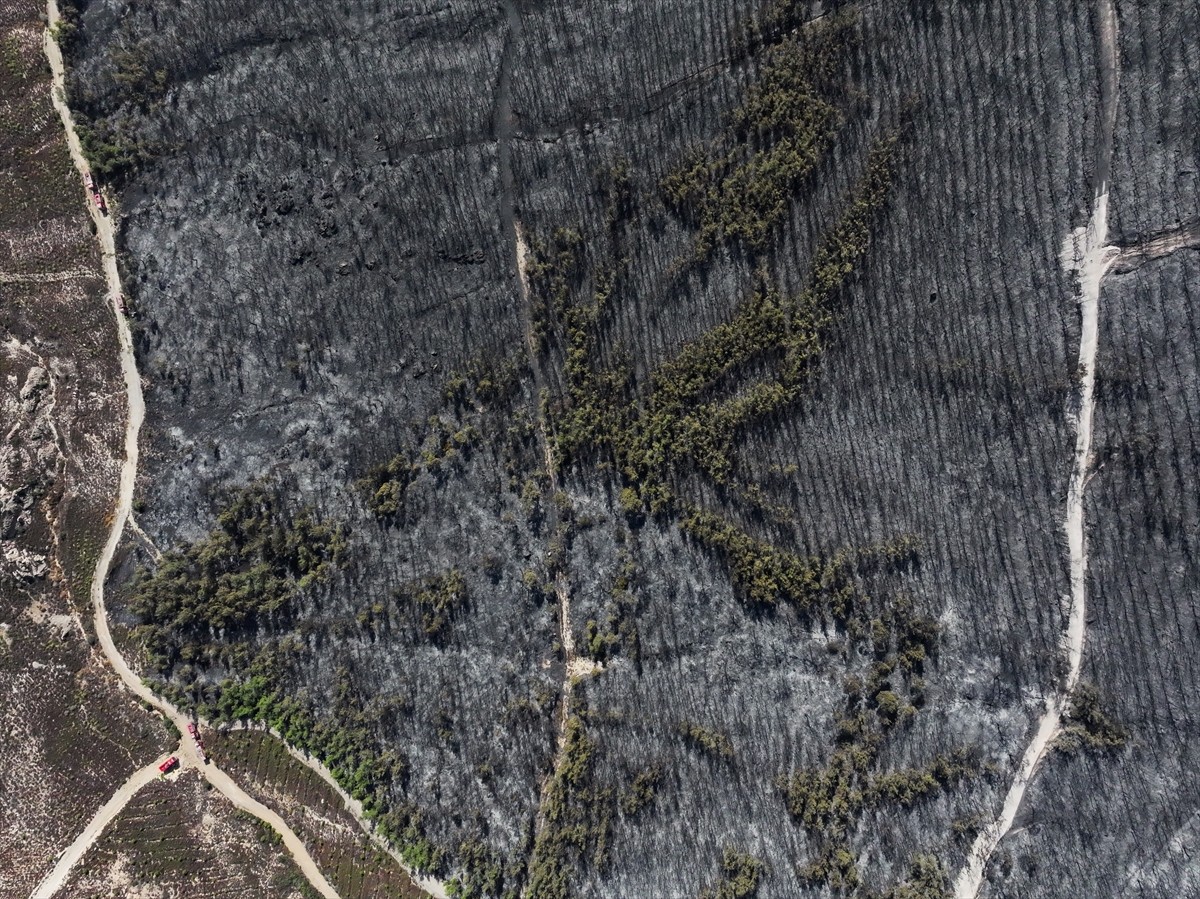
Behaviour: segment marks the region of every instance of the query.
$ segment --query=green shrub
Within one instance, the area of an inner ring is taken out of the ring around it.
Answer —
[[[620,806],[622,813],[629,817],[635,817],[652,804],[655,798],[662,779],[662,771],[660,767],[656,766],[638,772],[626,792],[620,796]]]
[[[690,747],[726,760],[733,757],[734,753],[732,745],[727,735],[717,730],[705,727],[695,722],[684,720],[678,726],[678,731]]]
[[[429,576],[395,590],[396,599],[413,607],[420,616],[421,632],[428,639],[435,642],[443,642],[450,634],[453,617],[467,606],[468,594],[465,578],[458,569],[452,569],[446,573]]]
[[[716,885],[700,892],[700,899],[749,899],[757,892],[763,869],[763,862],[751,855],[732,847],[725,847],[721,863],[721,877]]]
[[[1081,683],[1070,696],[1067,712],[1063,717],[1061,733],[1054,740],[1054,748],[1066,754],[1072,754],[1084,749],[1096,751],[1113,751],[1124,746],[1129,735],[1126,729],[1102,710],[1100,692],[1093,684]]]
[[[936,857],[929,855],[915,855],[912,861],[907,880],[887,892],[881,899],[950,899],[949,879],[945,868]]]

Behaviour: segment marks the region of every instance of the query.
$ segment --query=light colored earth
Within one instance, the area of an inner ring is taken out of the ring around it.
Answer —
[[[1117,17],[1114,0],[1098,0],[1100,56],[1099,60],[1102,106],[1095,139],[1096,169],[1099,182],[1088,223],[1072,232],[1064,242],[1061,258],[1067,271],[1077,273],[1080,285],[1081,331],[1077,370],[1080,381],[1080,400],[1071,475],[1067,495],[1065,530],[1069,547],[1071,592],[1065,646],[1068,665],[1063,685],[1049,696],[1034,734],[1023,755],[998,817],[979,834],[954,885],[955,899],[976,899],[982,886],[986,866],[1001,841],[1011,831],[1027,789],[1060,731],[1070,694],[1078,686],[1086,633],[1086,575],[1088,562],[1084,516],[1084,494],[1090,473],[1095,399],[1095,365],[1098,347],[1100,290],[1103,277],[1121,253],[1107,244],[1108,216],[1108,183],[1119,74],[1117,46]]]

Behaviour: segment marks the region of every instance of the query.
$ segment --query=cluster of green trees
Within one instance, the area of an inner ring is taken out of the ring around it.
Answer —
[[[622,813],[627,817],[635,817],[652,804],[657,796],[657,792],[662,780],[662,769],[658,766],[653,766],[637,773],[627,789],[621,794],[619,803]]]
[[[413,804],[396,799],[396,789],[406,784],[410,763],[396,750],[379,750],[379,709],[355,693],[345,672],[339,672],[333,703],[320,715],[315,714],[309,700],[286,687],[285,654],[269,643],[234,677],[227,678],[218,685],[202,689],[168,685],[164,690],[180,708],[191,709],[214,723],[261,722],[276,730],[290,745],[319,759],[348,793],[363,804],[364,813],[384,837],[398,847],[407,864],[420,872],[439,872],[445,861],[443,853],[425,835],[421,813]]]
[[[287,688],[287,664],[302,645],[296,637],[256,644],[231,635],[256,629],[266,616],[286,615],[290,601],[327,579],[347,558],[345,529],[318,521],[309,510],[290,515],[270,488],[259,483],[236,493],[218,517],[216,528],[206,538],[165,555],[154,571],[139,570],[132,584],[131,607],[144,620],[135,633],[143,637],[158,673],[169,678],[158,687],[181,708],[192,709],[215,723],[257,721],[276,729],[289,744],[320,759],[340,785],[363,804],[365,814],[401,851],[408,865],[430,873],[443,867],[443,853],[425,836],[419,809],[394,797],[408,777],[409,762],[396,751],[379,749],[380,706],[356,695],[346,672],[339,672],[332,704],[319,716],[306,698]],[[412,598],[435,631],[440,632],[440,616],[450,616],[467,592],[462,574],[456,571],[422,582]],[[201,679],[201,669],[216,662],[237,673],[216,684]]]
[[[217,527],[205,538],[164,555],[153,571],[140,568],[131,585],[131,608],[145,622],[137,629],[151,656],[152,665],[166,673],[180,660],[191,662],[208,656],[219,632],[253,628],[262,617],[286,613],[288,604],[304,591],[326,580],[346,559],[347,545],[344,527],[318,521],[308,509],[291,516],[270,489],[260,484],[239,491],[218,517]]]
[[[157,150],[139,135],[136,119],[154,108],[165,96],[168,85],[168,74],[164,69],[151,69],[147,45],[137,44],[117,49],[112,56],[112,89],[105,95],[98,94],[94,86],[71,80],[71,104],[76,110],[81,144],[92,171],[99,177],[119,187],[137,169],[155,156]],[[68,58],[78,45],[78,11],[70,3],[63,7],[63,18],[55,35]]]
[[[85,0],[59,0],[58,7],[60,17],[51,34],[52,38],[57,41],[65,59],[69,59],[79,45],[80,36],[79,31],[79,24]]]
[[[455,877],[447,883],[447,894],[455,899],[475,899],[479,897],[501,897],[505,899],[517,899],[519,892],[515,887],[506,888],[506,884],[519,883],[524,867],[521,859],[511,859],[506,862],[500,855],[478,839],[466,839],[460,842],[455,858],[457,869]]]
[[[118,89],[117,103],[122,104],[131,104],[144,110],[150,107],[162,99],[167,90],[167,72],[161,69],[151,69],[148,59],[148,47],[144,44],[115,49],[112,59],[115,69],[113,79]]]
[[[710,330],[653,372],[647,397],[632,397],[627,369],[599,367],[595,360],[597,303],[568,303],[570,278],[554,276],[554,302],[567,310],[568,348],[564,364],[568,383],[567,395],[551,406],[556,454],[561,465],[583,458],[585,448],[592,456],[608,456],[623,479],[622,500],[634,511],[634,497],[653,514],[679,510],[673,485],[685,473],[699,469],[720,485],[729,484],[734,467],[733,446],[741,429],[781,412],[800,398],[809,373],[824,348],[825,335],[835,320],[833,300],[867,248],[871,220],[887,196],[896,149],[897,135],[887,135],[871,151],[864,175],[837,225],[826,235],[814,257],[809,286],[798,296],[787,299],[763,283],[730,320]],[[710,396],[720,384],[742,368],[766,363],[774,374],[723,400]]]
[[[870,805],[890,804],[908,807],[940,790],[951,787],[965,779],[974,776],[980,769],[977,753],[972,750],[960,748],[948,753],[939,755],[925,767],[903,769],[875,775],[871,778],[865,799]]]
[[[706,727],[694,721],[684,720],[679,723],[678,731],[687,745],[699,751],[719,758],[728,759],[732,758],[734,754],[733,746],[727,735],[719,730]]]
[[[545,789],[541,810],[544,822],[534,844],[530,865],[527,895],[530,899],[568,899],[573,893],[571,887],[573,873],[580,869],[602,870],[606,863],[615,791],[598,783],[593,770],[596,744],[587,731],[586,720],[587,710],[577,699],[574,707],[565,724],[563,747],[558,765]]]
[[[147,144],[137,137],[127,116],[115,116],[78,121],[77,127],[83,152],[91,170],[99,179],[119,187],[138,168],[154,156]]]
[[[410,604],[420,617],[421,631],[426,638],[437,643],[444,642],[450,634],[453,617],[464,609],[468,602],[468,592],[465,578],[457,568],[447,572],[427,577],[413,584],[398,588],[395,595],[400,602]]]
[[[1063,718],[1062,731],[1054,741],[1054,748],[1069,755],[1084,749],[1099,751],[1111,751],[1122,748],[1128,740],[1129,733],[1122,725],[1103,711],[1100,691],[1093,685],[1081,682],[1071,694],[1067,711]]]
[[[619,268],[625,263],[618,259],[620,240],[616,219],[610,227],[610,244],[607,250],[593,250],[593,255],[603,257],[602,263],[589,267],[587,251],[580,233],[572,229],[557,229],[546,242],[534,238],[526,271],[535,312],[535,333],[541,349],[546,349],[552,337],[561,343],[566,397],[553,405],[554,449],[559,465],[603,442],[607,430],[620,424],[615,416],[631,385],[628,363],[600,366],[598,338],[602,314],[614,292]],[[623,191],[615,191],[612,203],[622,202]],[[594,271],[589,284],[588,271]]]
[[[681,523],[684,531],[699,542],[722,555],[729,567],[735,588],[748,604],[769,608],[781,600],[806,612],[822,594],[825,588],[837,584],[837,592],[855,589],[844,577],[842,561],[835,559],[825,563],[821,559],[805,558],[753,537],[714,513],[690,506]]]
[[[797,296],[786,298],[770,287],[765,276],[731,320],[710,330],[654,371],[646,396],[635,396],[628,364],[618,357],[607,366],[600,362],[599,333],[602,313],[618,286],[624,264],[619,227],[610,227],[606,250],[590,252],[578,230],[559,229],[546,241],[535,240],[529,271],[532,300],[547,312],[545,330],[556,326],[561,335],[566,392],[548,405],[559,466],[590,458],[610,461],[623,478],[622,500],[632,515],[639,503],[653,513],[671,511],[675,499],[671,484],[683,474],[698,469],[722,486],[730,483],[734,467],[733,447],[740,430],[781,412],[800,398],[812,366],[822,353],[827,332],[835,320],[834,298],[868,247],[871,221],[888,194],[899,136],[890,132],[875,143],[857,188],[847,200],[841,218],[820,243],[812,261],[809,285]],[[777,51],[789,64],[769,65],[732,126],[738,134],[754,135],[756,121],[769,131],[793,109],[808,108],[807,100],[789,95],[784,88],[797,86],[799,59],[817,80],[832,78],[841,42],[854,28],[842,21],[822,28],[821,51],[793,46]],[[748,366],[760,371],[765,365],[772,374],[725,399],[712,396],[721,384]],[[636,204],[620,198],[620,209],[636,208]],[[614,210],[609,221],[620,221]]]
[[[636,615],[640,604],[639,593],[636,589],[637,566],[633,559],[625,554],[610,593],[610,601],[604,610],[603,621],[589,619],[585,624],[583,652],[595,662],[603,664],[619,651],[636,666],[640,666],[641,656],[640,637],[636,621]]]
[[[784,797],[794,817],[818,839],[818,857],[803,870],[807,878],[841,890],[861,887],[850,838],[866,809],[883,804],[909,805],[976,772],[975,758],[963,750],[938,757],[924,767],[881,773],[879,756],[886,733],[912,717],[924,701],[923,665],[937,644],[935,622],[915,614],[906,600],[880,604],[864,594],[860,575],[877,566],[898,568],[915,562],[920,543],[908,535],[876,548],[843,551],[826,558],[804,557],[751,535],[728,520],[681,497],[681,486],[698,471],[723,488],[736,484],[734,446],[741,431],[782,412],[800,399],[837,318],[837,296],[867,250],[872,222],[889,194],[900,134],[890,131],[874,143],[859,182],[813,256],[807,285],[797,296],[783,296],[760,271],[755,288],[731,319],[706,332],[655,370],[643,395],[636,393],[626,368],[599,362],[601,316],[622,270],[618,237],[609,235],[610,250],[589,280],[587,251],[577,231],[560,231],[538,249],[532,288],[561,329],[566,393],[548,406],[559,465],[596,461],[620,475],[620,506],[633,523],[642,512],[674,516],[691,538],[723,557],[738,593],[748,605],[767,609],[781,604],[830,618],[852,643],[846,659],[865,641],[875,655],[864,674],[846,679],[846,710],[836,722],[837,744],[827,765],[782,780]],[[838,92],[843,50],[854,38],[853,20],[840,16],[803,41],[777,40],[759,79],[730,125],[726,156],[692,155],[661,184],[667,202],[696,227],[701,257],[719,240],[734,239],[751,250],[760,249],[829,140],[839,112],[823,92]],[[734,752],[724,735],[684,721],[680,733],[695,748],[728,759]],[[613,620],[587,622],[585,651],[602,661],[618,640]],[[921,895],[937,879],[923,860],[895,895]],[[737,378],[753,371],[755,382],[736,390]]]
[[[826,336],[836,319],[833,301],[868,247],[871,221],[888,194],[897,138],[890,134],[878,142],[868,157],[866,171],[836,227],[824,236],[811,263],[809,286],[799,295],[784,302],[773,296],[757,298],[746,307],[744,327],[732,330],[729,350],[717,353],[723,364],[717,375],[751,362],[775,361],[776,373],[726,398],[695,402],[718,380],[705,372],[706,365],[685,368],[675,376],[693,376],[683,381],[682,399],[692,401],[686,406],[673,399],[664,405],[661,423],[646,432],[639,444],[643,457],[654,463],[653,451],[666,445],[676,457],[686,458],[718,484],[729,484],[733,471],[735,438],[744,427],[777,415],[801,398],[813,366],[825,350]],[[780,323],[774,313],[781,302],[785,320]],[[691,362],[687,349],[676,361]],[[741,339],[750,328],[751,339]]]
[[[915,613],[908,601],[900,600],[887,607],[872,619],[857,611],[854,627],[848,629],[854,643],[869,642],[872,656],[864,676],[850,675],[843,684],[845,706],[836,723],[837,743],[829,761],[821,768],[798,771],[779,781],[789,813],[818,842],[818,855],[800,870],[805,879],[839,890],[858,890],[862,883],[851,841],[862,815],[870,808],[885,805],[906,807],[977,774],[981,767],[975,750],[962,748],[936,757],[926,765],[891,771],[878,771],[879,756],[887,733],[915,715],[922,700],[924,663],[936,646],[938,628],[933,620]],[[929,868],[923,861],[918,867],[927,875]],[[857,655],[855,645],[850,646],[850,655]]]
[[[715,145],[690,155],[660,184],[664,202],[695,228],[695,258],[704,260],[721,243],[735,243],[754,252],[761,251],[788,210],[795,191],[815,169],[845,118],[843,108],[852,96],[843,73],[846,51],[858,39],[854,16],[842,12],[796,34],[776,34],[778,42],[767,50],[765,64],[742,105],[736,110],[724,135]]]
[[[469,407],[494,406],[511,399],[519,389],[522,375],[529,363],[522,354],[513,354],[491,362],[481,358],[471,360],[463,371],[452,371],[443,387],[442,396],[447,405],[460,412]]]
[[[529,286],[532,334],[537,352],[546,351],[556,317],[560,318],[568,314],[572,306],[571,297],[582,283],[586,271],[587,249],[582,235],[576,228],[557,228],[546,241],[535,236],[531,239],[524,272]]]
[[[945,866],[934,856],[926,854],[917,854],[911,861],[908,877],[905,881],[895,886],[882,895],[879,899],[950,899],[950,882]]]
[[[722,855],[720,880],[715,885],[702,891],[699,895],[699,899],[749,899],[756,894],[764,867],[762,862],[750,854],[733,847],[726,847]]]
[[[479,428],[473,423],[460,421],[435,414],[427,421],[425,437],[418,449],[406,448],[395,454],[387,462],[374,466],[366,476],[356,481],[356,486],[364,495],[371,511],[380,519],[394,520],[403,514],[407,490],[413,481],[423,472],[438,474],[467,455],[480,436]],[[452,378],[449,386],[454,389],[456,381]]]
[[[869,154],[863,175],[813,257],[807,286],[795,296],[783,296],[761,273],[750,296],[730,320],[704,334],[654,371],[642,396],[634,387],[628,364],[610,347],[606,364],[600,338],[606,309],[621,289],[623,226],[638,208],[627,169],[616,168],[603,185],[608,233],[592,239],[565,227],[533,241],[527,273],[539,353],[562,353],[563,395],[543,399],[558,465],[595,461],[618,472],[622,507],[633,522],[645,512],[674,516],[694,539],[726,560],[738,593],[751,606],[770,607],[784,602],[806,613],[826,613],[855,640],[869,639],[877,653],[869,673],[847,692],[847,711],[838,722],[838,746],[826,768],[789,778],[784,792],[799,821],[812,817],[831,833],[809,875],[832,885],[858,883],[848,839],[861,812],[871,804],[912,802],[959,776],[954,757],[939,758],[925,768],[893,773],[876,772],[882,735],[916,713],[922,699],[921,667],[936,638],[936,628],[910,615],[881,611],[872,618],[857,576],[869,564],[911,557],[912,547],[808,559],[761,540],[681,497],[681,486],[698,471],[723,488],[736,482],[734,446],[740,431],[784,411],[800,399],[837,318],[837,296],[868,248],[871,223],[887,197],[897,150],[897,135],[885,134]],[[831,143],[851,94],[842,78],[844,53],[857,34],[852,18],[837,15],[798,40],[774,24],[760,77],[734,116],[719,149],[692,156],[660,185],[666,201],[694,226],[699,257],[727,240],[753,251],[764,249],[795,194]],[[528,875],[531,897],[567,896],[573,871],[603,865],[612,814],[635,814],[653,800],[660,776],[642,771],[623,794],[595,782],[586,710],[574,708],[566,724],[566,750],[543,795],[544,825],[535,842]],[[421,451],[404,451],[361,481],[373,511],[384,519],[402,514],[407,487],[422,470],[434,470],[471,442],[437,416]],[[444,639],[465,590],[449,578],[420,586],[412,596],[432,639]],[[616,605],[585,626],[583,651],[599,662],[628,647],[630,615],[615,592]],[[508,875],[500,860],[477,846],[461,852],[472,860],[458,888],[465,895],[498,891]],[[734,753],[726,736],[685,721],[680,732],[697,749],[727,759]],[[460,411],[471,404],[472,377],[458,375],[447,383],[444,400]],[[734,891],[760,874],[742,866],[729,869],[714,895],[751,895]],[[529,479],[523,492],[530,518],[544,516],[544,485]],[[561,557],[571,535],[560,527],[555,533]],[[751,370],[757,381],[738,391],[735,380]],[[544,579],[557,577],[558,566],[551,562]]]

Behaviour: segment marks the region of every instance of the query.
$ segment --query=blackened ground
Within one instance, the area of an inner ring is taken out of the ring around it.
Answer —
[[[525,376],[512,403],[482,415],[480,447],[442,476],[421,475],[399,523],[377,523],[350,484],[421,431],[452,368],[526,357],[525,332],[501,187],[511,179],[513,212],[534,239],[574,226],[590,241],[605,230],[596,175],[627,161],[641,209],[625,237],[629,261],[600,333],[604,359],[628,352],[637,384],[684,343],[727,319],[751,286],[751,263],[723,249],[698,273],[675,272],[693,237],[657,200],[657,184],[690,148],[714,139],[761,65],[742,38],[759,5],[688,0],[541,3],[281,2],[247,12],[241,3],[198,0],[166,6],[95,0],[88,6],[73,103],[105,110],[118,95],[113,49],[134,47],[169,86],[136,117],[155,158],[130,181],[123,202],[126,277],[139,312],[139,365],[150,380],[143,525],[162,548],[206,534],[225,488],[265,477],[351,530],[352,562],[339,579],[296,611],[303,637],[291,685],[326,707],[340,681],[362,699],[405,711],[380,717],[376,736],[406,754],[413,770],[394,792],[421,807],[430,836],[451,850],[469,836],[512,858],[528,852],[542,777],[552,768],[561,671],[554,600],[543,592],[557,512],[544,478],[534,484],[546,523],[519,497],[542,463],[532,427],[539,399]],[[1058,670],[1067,584],[1062,522],[1072,446],[1079,313],[1057,252],[1082,217],[1094,186],[1087,147],[1099,92],[1092,15],[1085,3],[863,5],[860,42],[848,67],[865,96],[762,258],[784,291],[802,289],[817,242],[839,216],[874,138],[914,110],[893,187],[860,273],[838,299],[838,319],[808,397],[796,409],[740,438],[736,473],[787,509],[785,523],[766,523],[702,485],[697,496],[757,535],[810,555],[916,535],[922,546],[915,563],[866,584],[882,597],[904,596],[942,625],[941,652],[927,668],[927,706],[885,743],[883,768],[913,767],[960,746],[976,746],[994,771],[908,810],[866,815],[852,841],[870,886],[899,881],[915,852],[962,862],[952,825],[994,813]],[[733,844],[766,861],[759,897],[792,896],[815,847],[788,815],[775,778],[828,759],[845,668],[828,646],[841,636],[787,612],[753,616],[735,599],[727,571],[665,519],[630,528],[617,508],[613,475],[584,465],[560,476],[578,526],[565,554],[577,643],[591,618],[603,621],[619,571],[633,563],[640,665],[623,653],[578,688],[588,706],[595,781],[618,791],[656,765],[664,772],[650,807],[611,816],[606,860],[575,880],[583,896],[694,895],[716,880],[722,848]],[[1178,896],[1184,866],[1152,869],[1197,807],[1189,787],[1159,843],[1130,828],[1107,783],[1129,772],[1126,800],[1139,820],[1160,820],[1145,778],[1186,777],[1188,720],[1178,709],[1196,629],[1181,624],[1179,652],[1137,644],[1102,623],[1114,603],[1137,609],[1142,633],[1159,633],[1189,596],[1188,517],[1171,518],[1179,560],[1146,562],[1128,597],[1104,579],[1143,549],[1104,542],[1130,510],[1105,464],[1090,511],[1097,621],[1087,649],[1090,679],[1131,686],[1115,713],[1135,734],[1126,754],[1054,763],[1028,801],[1064,823],[1017,834],[1045,864],[1024,867],[1012,895],[1081,895],[1069,871],[1106,893],[1088,839],[1107,826],[1122,865],[1144,865],[1145,896]],[[1181,2],[1121,11],[1123,75],[1113,190],[1114,229],[1127,235],[1168,226],[1196,205],[1184,168],[1195,36]],[[359,619],[409,581],[460,568],[471,599],[440,645],[410,621],[370,627]],[[1156,274],[1166,320],[1190,316],[1181,260],[1105,283],[1100,320],[1115,329],[1121,291]],[[1146,439],[1168,473],[1153,508],[1184,509],[1192,436],[1165,422]],[[1101,447],[1133,425],[1102,376],[1129,331],[1101,334]],[[733,757],[713,760],[683,741],[683,721],[727,733]],[[1173,122],[1160,152],[1129,137],[1159,115]],[[1131,395],[1156,394],[1160,376],[1125,363]],[[547,387],[560,391],[563,377],[547,364]],[[1196,385],[1177,386],[1181,415]]]
[[[1101,687],[1105,710],[1131,733],[1128,749],[1108,756],[1079,755],[1054,761],[1027,802],[1026,829],[1011,839],[1008,858],[993,875],[995,896],[1057,896],[1069,893],[1142,897],[1193,894],[1200,886],[1193,856],[1200,838],[1196,803],[1200,747],[1195,699],[1200,681],[1194,643],[1200,630],[1195,543],[1197,455],[1190,447],[1198,413],[1197,294],[1200,254],[1186,250],[1173,259],[1149,264],[1131,275],[1111,276],[1104,282],[1097,425],[1097,468],[1089,510],[1092,599],[1084,676]]]

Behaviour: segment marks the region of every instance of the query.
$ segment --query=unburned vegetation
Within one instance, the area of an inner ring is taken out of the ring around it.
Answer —
[[[170,780],[155,781],[139,792],[86,853],[57,895],[63,898],[135,895],[151,889],[164,899],[195,897],[234,899],[250,895],[281,899],[315,899],[318,895],[280,847],[280,836],[266,824],[231,807],[191,770]]]
[[[282,816],[310,850],[316,862],[342,899],[382,899],[388,897],[420,897],[424,895],[395,861],[374,845],[345,807],[342,798],[319,776],[290,755],[276,738],[250,729],[209,732],[208,745],[215,760],[255,796]]]
[[[115,496],[125,411],[116,356],[117,335],[101,277],[83,187],[69,157],[61,122],[51,103],[50,73],[42,50],[44,3],[13,0],[0,8],[0,302],[0,616],[0,895],[28,896],[52,866],[56,855],[127,777],[166,748],[170,738],[159,718],[128,698],[92,646],[89,589]]]

